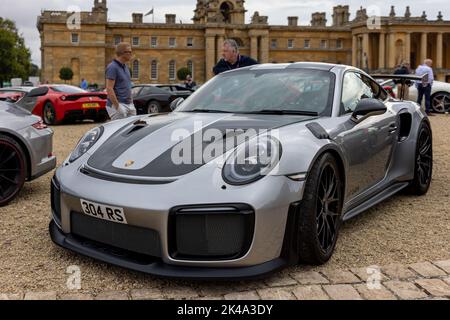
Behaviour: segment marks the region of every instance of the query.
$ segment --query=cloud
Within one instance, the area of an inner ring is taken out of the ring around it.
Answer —
[[[245,4],[247,11],[246,22],[249,22],[254,12],[258,11],[260,15],[269,15],[269,23],[273,25],[287,25],[287,16],[299,16],[299,24],[306,25],[310,23],[312,12],[327,12],[328,25],[332,22],[332,8],[336,5],[349,5],[352,20],[360,6],[368,7],[365,1],[349,0],[334,1],[330,0],[319,1],[315,0],[277,0],[275,5],[273,1],[246,0]],[[40,38],[36,26],[37,19],[42,9],[55,10],[66,10],[71,6],[78,6],[84,11],[90,11],[95,0],[41,0],[37,1],[23,0],[1,0],[1,16],[16,21],[17,26],[25,38],[27,46],[32,50],[33,63],[40,65]],[[144,13],[155,7],[155,22],[164,22],[166,13],[177,13],[177,23],[180,19],[185,23],[192,23],[193,11],[196,5],[196,0],[154,0],[150,1],[134,0],[108,0],[108,16],[110,21],[131,21],[131,13],[136,12]],[[425,1],[413,0],[394,0],[397,16],[404,16],[406,6],[410,6],[412,16],[420,16],[425,9],[429,19],[436,19],[438,11],[442,11],[444,18],[450,18],[450,7],[447,0],[429,0]],[[390,11],[390,4],[385,1],[377,0],[371,0],[370,5],[379,7],[382,15],[388,15]],[[144,22],[152,22],[152,16],[144,17]]]

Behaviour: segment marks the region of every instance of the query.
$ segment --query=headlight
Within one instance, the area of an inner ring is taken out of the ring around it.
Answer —
[[[71,154],[69,161],[71,163],[75,161],[87,152],[98,140],[103,133],[104,130],[103,127],[98,127],[91,130],[85,134],[79,142],[78,144]]]
[[[255,182],[271,172],[278,164],[282,154],[282,150],[281,143],[275,138],[271,136],[260,136],[245,143],[237,148],[225,163],[222,173],[223,178],[228,184],[235,185],[243,185]]]

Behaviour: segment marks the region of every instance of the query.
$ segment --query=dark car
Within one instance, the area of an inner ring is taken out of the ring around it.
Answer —
[[[134,104],[138,113],[141,114],[149,114],[154,113],[169,112],[171,111],[170,106],[171,102],[180,97],[167,90],[164,90],[153,85],[141,85],[132,87],[132,95]]]
[[[181,85],[163,84],[158,84],[154,86],[170,92],[178,97],[181,97],[185,99],[189,97],[195,90],[187,88]]]

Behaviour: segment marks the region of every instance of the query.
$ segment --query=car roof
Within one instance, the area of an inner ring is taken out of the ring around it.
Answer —
[[[37,87],[30,87],[26,86],[28,87],[12,87],[0,88],[0,91],[16,91],[29,92]]]
[[[346,69],[350,66],[340,64],[336,64],[317,62],[295,62],[293,63],[286,63],[276,64],[278,63],[270,64],[260,64],[249,67],[246,69],[255,70],[270,70],[291,69],[313,69],[317,70],[330,71],[335,68],[342,69]]]

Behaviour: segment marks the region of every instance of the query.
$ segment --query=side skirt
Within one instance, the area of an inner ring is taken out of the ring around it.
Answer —
[[[388,187],[382,191],[376,194],[372,197],[368,199],[354,208],[346,212],[343,216],[343,221],[346,221],[354,217],[363,212],[376,205],[397,193],[408,186],[410,182],[404,182],[400,183],[396,183]]]

